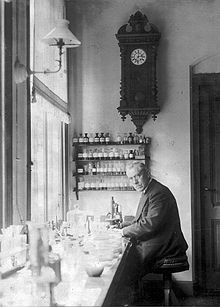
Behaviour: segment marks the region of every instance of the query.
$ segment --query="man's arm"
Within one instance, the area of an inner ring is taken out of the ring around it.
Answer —
[[[143,211],[140,218],[132,224],[128,226],[123,228],[122,232],[124,236],[133,238],[139,240],[146,240],[152,238],[157,231],[163,227],[166,221],[167,217],[169,213],[170,203],[174,201],[170,198],[171,194],[166,191],[159,191],[149,197],[149,203],[145,204]]]

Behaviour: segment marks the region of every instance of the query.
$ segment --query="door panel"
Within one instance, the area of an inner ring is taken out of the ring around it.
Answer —
[[[200,207],[200,216],[195,216],[195,222],[196,228],[200,227],[201,233],[201,244],[199,245],[201,249],[196,255],[201,257],[201,268],[203,271],[200,275],[202,276],[201,285],[206,291],[220,290],[220,93],[218,89],[220,89],[220,78],[219,74],[200,75],[194,77],[193,89],[197,93],[193,98],[193,103],[198,103],[198,138],[199,142],[198,146],[199,166],[200,170],[194,170],[194,174],[196,173],[199,177],[200,193],[199,197],[200,201],[195,204]]]

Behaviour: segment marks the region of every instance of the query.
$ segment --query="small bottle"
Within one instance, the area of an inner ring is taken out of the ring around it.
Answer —
[[[98,152],[98,157],[101,161],[103,159],[104,155],[103,150],[100,149]]]
[[[108,133],[106,133],[105,138],[105,143],[108,144],[110,143],[110,134]]]
[[[92,170],[92,174],[95,175],[97,174],[97,170],[96,165],[94,162]]]
[[[79,168],[78,166],[77,173],[79,174],[83,174],[84,172],[84,170],[82,166],[80,166]]]
[[[84,190],[85,186],[85,183],[82,176],[81,178],[80,176],[78,184],[78,190]]]
[[[91,187],[90,182],[88,179],[86,182],[85,180],[85,190],[90,190]]]
[[[114,157],[115,159],[119,159],[119,152],[115,147],[114,152]]]
[[[124,133],[123,140],[123,144],[127,144],[128,142],[128,140],[127,133]]]
[[[93,153],[91,149],[90,149],[88,154],[88,158],[89,160],[93,159]]]
[[[94,177],[93,177],[91,181],[91,185],[90,186],[91,190],[95,190],[96,185]]]
[[[108,171],[108,164],[106,163],[105,165],[104,163],[103,170],[104,175],[107,175]]]
[[[91,175],[92,175],[92,171],[93,167],[92,163],[89,163],[88,166],[88,174]]]
[[[100,162],[97,162],[96,167],[96,174],[98,175],[100,172]]]
[[[93,159],[97,159],[98,157],[98,152],[96,147],[93,151]]]
[[[92,133],[90,133],[89,138],[89,143],[92,144],[94,143],[94,138]]]
[[[124,153],[124,159],[128,159],[129,157],[128,150],[125,150]]]
[[[102,145],[103,143],[104,145],[105,141],[104,133],[101,133],[100,136],[99,141]]]
[[[135,134],[134,137],[134,144],[138,144],[139,142],[139,138],[137,134]]]
[[[139,137],[139,144],[142,144],[143,142],[143,138],[141,134]]]
[[[83,152],[83,159],[87,160],[88,158],[88,153],[86,149],[84,149]]]
[[[128,139],[128,143],[131,144],[133,144],[134,139],[132,133],[129,133]]]
[[[79,160],[83,159],[83,153],[82,152],[78,152],[77,156]]]
[[[122,144],[122,138],[120,134],[118,134],[117,137],[116,141],[118,144]]]
[[[85,133],[83,142],[86,143],[88,143],[89,142],[88,133]]]
[[[104,171],[104,169],[103,162],[100,162],[99,174],[100,173],[102,175]]]
[[[100,144],[100,140],[99,135],[97,132],[94,139],[94,142],[98,144],[99,142]]]
[[[78,136],[77,138],[76,134],[74,134],[72,139],[72,143],[73,145],[78,143]]]
[[[84,141],[84,139],[82,133],[80,133],[78,141],[80,142],[78,143],[83,143]]]
[[[122,148],[119,153],[119,159],[123,160],[124,158],[124,154]]]
[[[108,153],[106,149],[102,149],[104,150],[103,154],[103,158],[106,160],[108,157]]]
[[[134,154],[132,150],[130,150],[129,153],[128,157],[129,159],[133,159],[134,158]]]
[[[114,155],[114,152],[112,148],[109,153],[109,159],[113,159]]]

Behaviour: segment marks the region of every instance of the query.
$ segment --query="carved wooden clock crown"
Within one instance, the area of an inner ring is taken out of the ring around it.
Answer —
[[[116,36],[119,42],[121,62],[121,74],[120,97],[120,106],[117,108],[123,121],[129,113],[134,124],[135,124],[137,133],[141,133],[143,129],[142,128],[150,113],[155,121],[156,115],[161,110],[157,104],[157,88],[156,65],[157,48],[161,35],[155,25],[149,23],[148,18],[139,11],[138,11],[133,15],[131,15],[128,23],[120,27]]]

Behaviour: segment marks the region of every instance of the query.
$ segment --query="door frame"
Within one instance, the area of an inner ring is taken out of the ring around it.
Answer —
[[[193,279],[193,283],[195,294],[196,292],[203,293],[207,293],[206,284],[206,277],[205,264],[203,260],[204,250],[204,237],[202,231],[202,211],[201,202],[200,165],[200,134],[199,136],[200,119],[198,115],[199,113],[199,96],[198,85],[202,84],[211,86],[216,84],[216,79],[220,80],[220,73],[193,73],[193,67],[190,67],[190,98],[191,102],[190,105],[191,137],[191,190],[192,218],[192,257]]]

